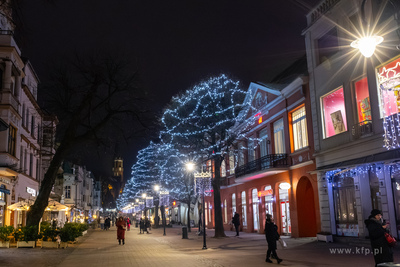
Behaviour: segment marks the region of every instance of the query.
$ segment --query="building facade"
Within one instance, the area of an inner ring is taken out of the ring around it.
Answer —
[[[391,231],[399,237],[400,221],[399,203],[400,199],[399,167],[398,163],[400,156],[397,143],[399,106],[398,97],[400,81],[399,21],[394,18],[399,15],[399,7],[394,6],[392,1],[337,1],[323,1],[307,15],[307,27],[304,31],[306,45],[310,85],[310,90],[319,198],[321,229],[337,236],[364,238],[368,233],[363,222],[374,208],[382,210],[384,218],[390,223]],[[385,34],[383,43],[370,58],[366,58],[351,46],[351,42],[364,32],[369,35]],[[362,28],[366,25],[377,25],[372,28]]]
[[[290,68],[296,68],[296,71],[285,73],[272,84],[250,83],[247,97],[252,99],[252,105],[258,110],[253,114],[247,114],[258,118],[258,122],[249,133],[247,140],[238,140],[235,149],[236,153],[232,152],[222,165],[221,172],[227,175],[221,175],[225,180],[225,185],[221,187],[221,195],[224,230],[231,230],[230,222],[235,211],[241,215],[241,231],[264,233],[264,227],[266,214],[272,214],[280,233],[297,237],[315,236],[320,227],[317,176],[313,173],[315,166],[313,143],[313,135],[310,100],[308,84],[308,76],[303,74],[307,71],[305,56],[294,63]],[[209,228],[213,228],[213,205],[212,198],[207,198],[205,205],[206,211],[206,222]]]

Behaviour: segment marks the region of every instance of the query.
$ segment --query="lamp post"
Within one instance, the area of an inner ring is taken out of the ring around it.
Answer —
[[[159,201],[160,203],[160,198],[159,194],[160,190],[160,187],[157,183],[153,188],[156,193],[157,198],[158,198],[156,202],[155,203],[155,228],[158,228],[159,224],[159,219],[158,210],[160,205]]]
[[[146,211],[146,198],[147,196],[145,192],[144,194],[143,192],[142,197],[144,200],[144,209],[145,223],[146,221],[147,216]]]
[[[203,233],[203,248],[201,249],[207,249],[206,242],[206,237],[205,218],[205,182],[203,182],[201,186],[202,186],[202,215]],[[209,177],[209,174],[205,173],[201,172],[203,173],[198,173],[194,174],[194,177],[203,179]],[[186,164],[186,167],[188,171],[193,172],[195,168],[195,165],[192,163],[190,162]]]

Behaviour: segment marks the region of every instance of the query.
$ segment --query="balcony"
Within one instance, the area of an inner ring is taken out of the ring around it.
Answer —
[[[14,38],[14,34],[12,31],[6,30],[0,30],[0,46],[6,47],[4,46],[14,47],[19,55],[21,55],[21,52]]]
[[[250,162],[244,165],[240,166],[236,168],[235,169],[236,178],[248,174],[268,169],[282,167],[287,167],[288,165],[288,155],[286,154],[269,154],[258,159]]]
[[[373,132],[372,125],[372,121],[366,120],[368,121],[364,121],[352,126],[352,135],[353,139],[358,139],[364,136],[368,136],[372,134]]]

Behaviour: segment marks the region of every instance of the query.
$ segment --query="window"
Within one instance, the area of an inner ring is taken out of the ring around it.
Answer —
[[[36,177],[35,177],[38,181],[39,179],[39,169],[40,171],[39,164],[39,159],[36,159]]]
[[[220,174],[221,172],[221,177],[226,177],[226,169],[225,158],[221,163],[221,169]]]
[[[264,189],[266,192],[267,190],[271,193],[265,195],[265,214],[269,214],[273,216],[273,196],[272,187],[270,185],[266,185]]]
[[[225,198],[224,201],[224,223],[227,224],[228,222],[227,207],[227,202]]]
[[[9,129],[8,146],[8,153],[13,156],[15,157],[16,155],[16,128],[15,128],[11,125],[9,125]]]
[[[29,172],[29,176],[32,176],[33,174],[33,153],[30,153],[30,159]]]
[[[70,199],[71,197],[71,186],[65,186],[65,198],[66,198]]]
[[[30,109],[26,108],[26,112],[25,116],[26,114],[25,125],[23,125],[27,128],[28,128],[29,122],[29,116],[30,118],[29,110]]]
[[[259,138],[261,139],[260,146],[261,157],[265,156],[269,154],[269,148],[268,131],[266,127],[259,132]]]
[[[34,137],[35,134],[35,118],[33,115],[31,118],[31,134],[34,138],[35,136]]]
[[[245,191],[242,191],[241,195],[242,201],[242,224],[244,227],[247,226],[247,217],[246,200],[246,195]]]
[[[338,37],[336,28],[334,28],[317,40],[319,60],[319,63],[323,63],[325,60],[329,59],[332,55],[336,54],[339,50]]]
[[[249,139],[247,144],[248,148],[248,162],[251,162],[255,160],[255,156],[254,141],[253,139]]]
[[[239,160],[238,164],[239,166],[243,166],[244,164],[244,148],[243,143],[240,143],[239,146],[239,153],[238,158],[239,156],[238,162]]]
[[[354,179],[351,177],[346,177],[342,178],[334,175],[333,184],[333,192],[334,198],[335,212],[337,231],[337,235],[350,236],[358,236],[358,225],[356,203],[355,191],[354,186]]]
[[[343,132],[347,131],[347,126],[345,104],[343,87],[340,88],[322,97],[323,114],[324,124],[323,122],[324,128],[324,134],[325,138],[327,138]]]
[[[367,123],[367,122],[372,120],[371,115],[371,110],[369,94],[367,77],[357,80],[354,84],[355,91],[357,104],[358,118],[358,122],[361,123]]]
[[[275,154],[285,154],[285,143],[284,128],[283,119],[280,119],[273,124],[274,134],[274,140],[275,150]]]
[[[24,148],[22,145],[20,148],[20,169],[23,170],[24,166]]]
[[[22,109],[22,126],[25,126],[25,119],[26,121],[25,115],[26,109],[25,104],[23,104]]]
[[[259,228],[259,207],[258,209],[259,202],[258,197],[258,193],[257,189],[252,189],[252,200],[253,218],[253,226],[254,230],[258,230]]]
[[[232,194],[232,216],[233,218],[235,211],[236,213],[236,194],[234,194],[236,193]]]
[[[292,119],[293,141],[293,146],[295,151],[303,148],[308,146],[308,137],[307,130],[306,113],[304,105],[302,108],[296,110],[296,111],[292,112]]]
[[[235,165],[234,152],[232,151],[230,151],[229,156],[229,165],[230,171],[229,169],[230,175],[231,175],[235,173]]]

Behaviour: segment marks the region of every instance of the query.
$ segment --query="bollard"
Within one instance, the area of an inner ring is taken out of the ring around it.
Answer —
[[[182,239],[188,239],[188,230],[186,226],[183,226],[182,229]]]

